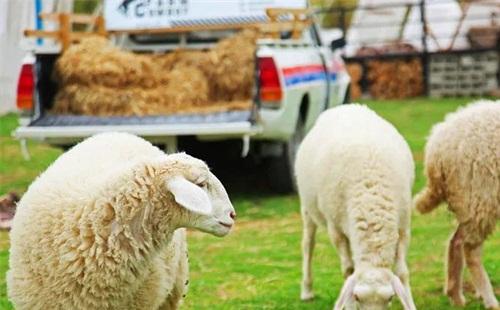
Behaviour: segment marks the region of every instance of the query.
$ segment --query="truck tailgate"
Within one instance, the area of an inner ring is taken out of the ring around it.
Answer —
[[[224,137],[249,135],[259,132],[260,126],[256,125],[252,111],[247,110],[212,113],[208,114],[195,114],[133,117],[102,117],[67,115],[45,115],[33,121],[26,126],[18,127],[14,134],[17,139],[36,139],[58,144],[72,143],[97,133],[112,131],[129,132],[153,140],[159,140],[163,138],[186,135],[203,136],[220,136]]]

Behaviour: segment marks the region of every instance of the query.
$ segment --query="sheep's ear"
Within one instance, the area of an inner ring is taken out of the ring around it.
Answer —
[[[198,186],[182,177],[178,176],[173,178],[166,182],[166,186],[168,190],[172,193],[175,198],[175,200],[178,204],[191,211],[199,214],[206,215],[210,214],[212,211],[212,205],[208,196],[207,193]]]
[[[341,290],[340,296],[338,298],[335,304],[334,309],[335,310],[342,310],[347,302],[353,297],[353,295],[354,287],[356,283],[355,279],[354,274],[347,278]]]
[[[413,300],[412,299],[404,286],[401,281],[397,276],[393,274],[391,277],[391,283],[394,290],[394,291],[399,298],[405,310],[416,310],[416,307]]]

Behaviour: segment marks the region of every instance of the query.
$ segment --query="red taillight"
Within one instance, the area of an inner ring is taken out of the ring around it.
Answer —
[[[34,77],[33,76],[33,64],[24,64],[21,69],[21,71],[18,82],[17,89],[17,101],[16,103],[18,108],[24,110],[28,110],[32,108],[33,104]]]
[[[281,86],[277,69],[276,65],[272,57],[263,57],[259,59],[259,73],[260,87],[260,97],[261,101],[280,101],[282,98],[282,93]]]

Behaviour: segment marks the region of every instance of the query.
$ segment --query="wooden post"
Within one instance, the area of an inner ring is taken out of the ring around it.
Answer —
[[[422,45],[422,55],[421,59],[422,63],[422,68],[424,87],[424,93],[427,97],[429,94],[429,70],[428,66],[429,60],[428,49],[427,38],[428,34],[427,31],[428,29],[425,9],[426,9],[426,0],[420,0],[419,4],[420,12],[420,18],[422,30],[422,35],[421,39]]]
[[[71,42],[71,30],[72,32],[71,25],[70,16],[66,13],[60,13],[58,17],[59,19],[59,36],[63,52],[65,50],[70,46]]]
[[[100,36],[104,36],[105,37],[106,35],[105,22],[103,17],[101,16],[97,16],[96,19],[96,28],[97,32]]]
[[[293,15],[293,22],[294,24],[292,32],[292,38],[295,39],[300,39],[302,32],[302,23],[300,17],[301,19],[301,14],[297,12],[294,12]]]
[[[273,23],[273,24],[278,22],[278,14],[277,14],[273,11],[271,9],[267,9],[266,12],[266,13],[268,16],[271,23]],[[278,31],[273,31],[269,34],[271,38],[275,39],[279,39],[280,37],[280,32]]]

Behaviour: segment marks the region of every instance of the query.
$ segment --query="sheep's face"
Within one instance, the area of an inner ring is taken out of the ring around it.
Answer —
[[[364,272],[356,273],[356,283],[354,287],[352,297],[360,310],[378,310],[387,309],[390,305],[390,303],[395,293],[391,283],[391,277],[392,273],[390,270],[378,268],[366,270]]]
[[[411,296],[399,279],[391,270],[384,268],[375,268],[363,268],[357,269],[353,275],[346,279],[340,295],[337,301],[334,309],[339,310],[348,304],[355,307],[355,309],[366,310],[377,310],[388,309],[394,296],[398,296],[402,303],[405,310],[414,310],[415,306]]]
[[[199,229],[202,231],[221,237],[227,235],[233,226],[236,215],[235,211],[224,187],[220,181],[209,171],[205,178],[203,178],[198,182],[199,186],[207,193],[211,203],[212,209],[210,213],[206,214],[194,214],[191,219],[191,223],[192,227]]]
[[[185,154],[174,154],[169,156],[170,159],[175,158],[178,165],[182,164],[186,169],[179,169],[179,174],[170,177],[166,182],[167,188],[174,197],[176,202],[180,207],[184,208],[187,213],[183,218],[181,226],[192,227],[217,236],[224,236],[228,234],[233,226],[236,215],[235,211],[224,187],[214,174],[211,173],[207,165],[202,161]]]

